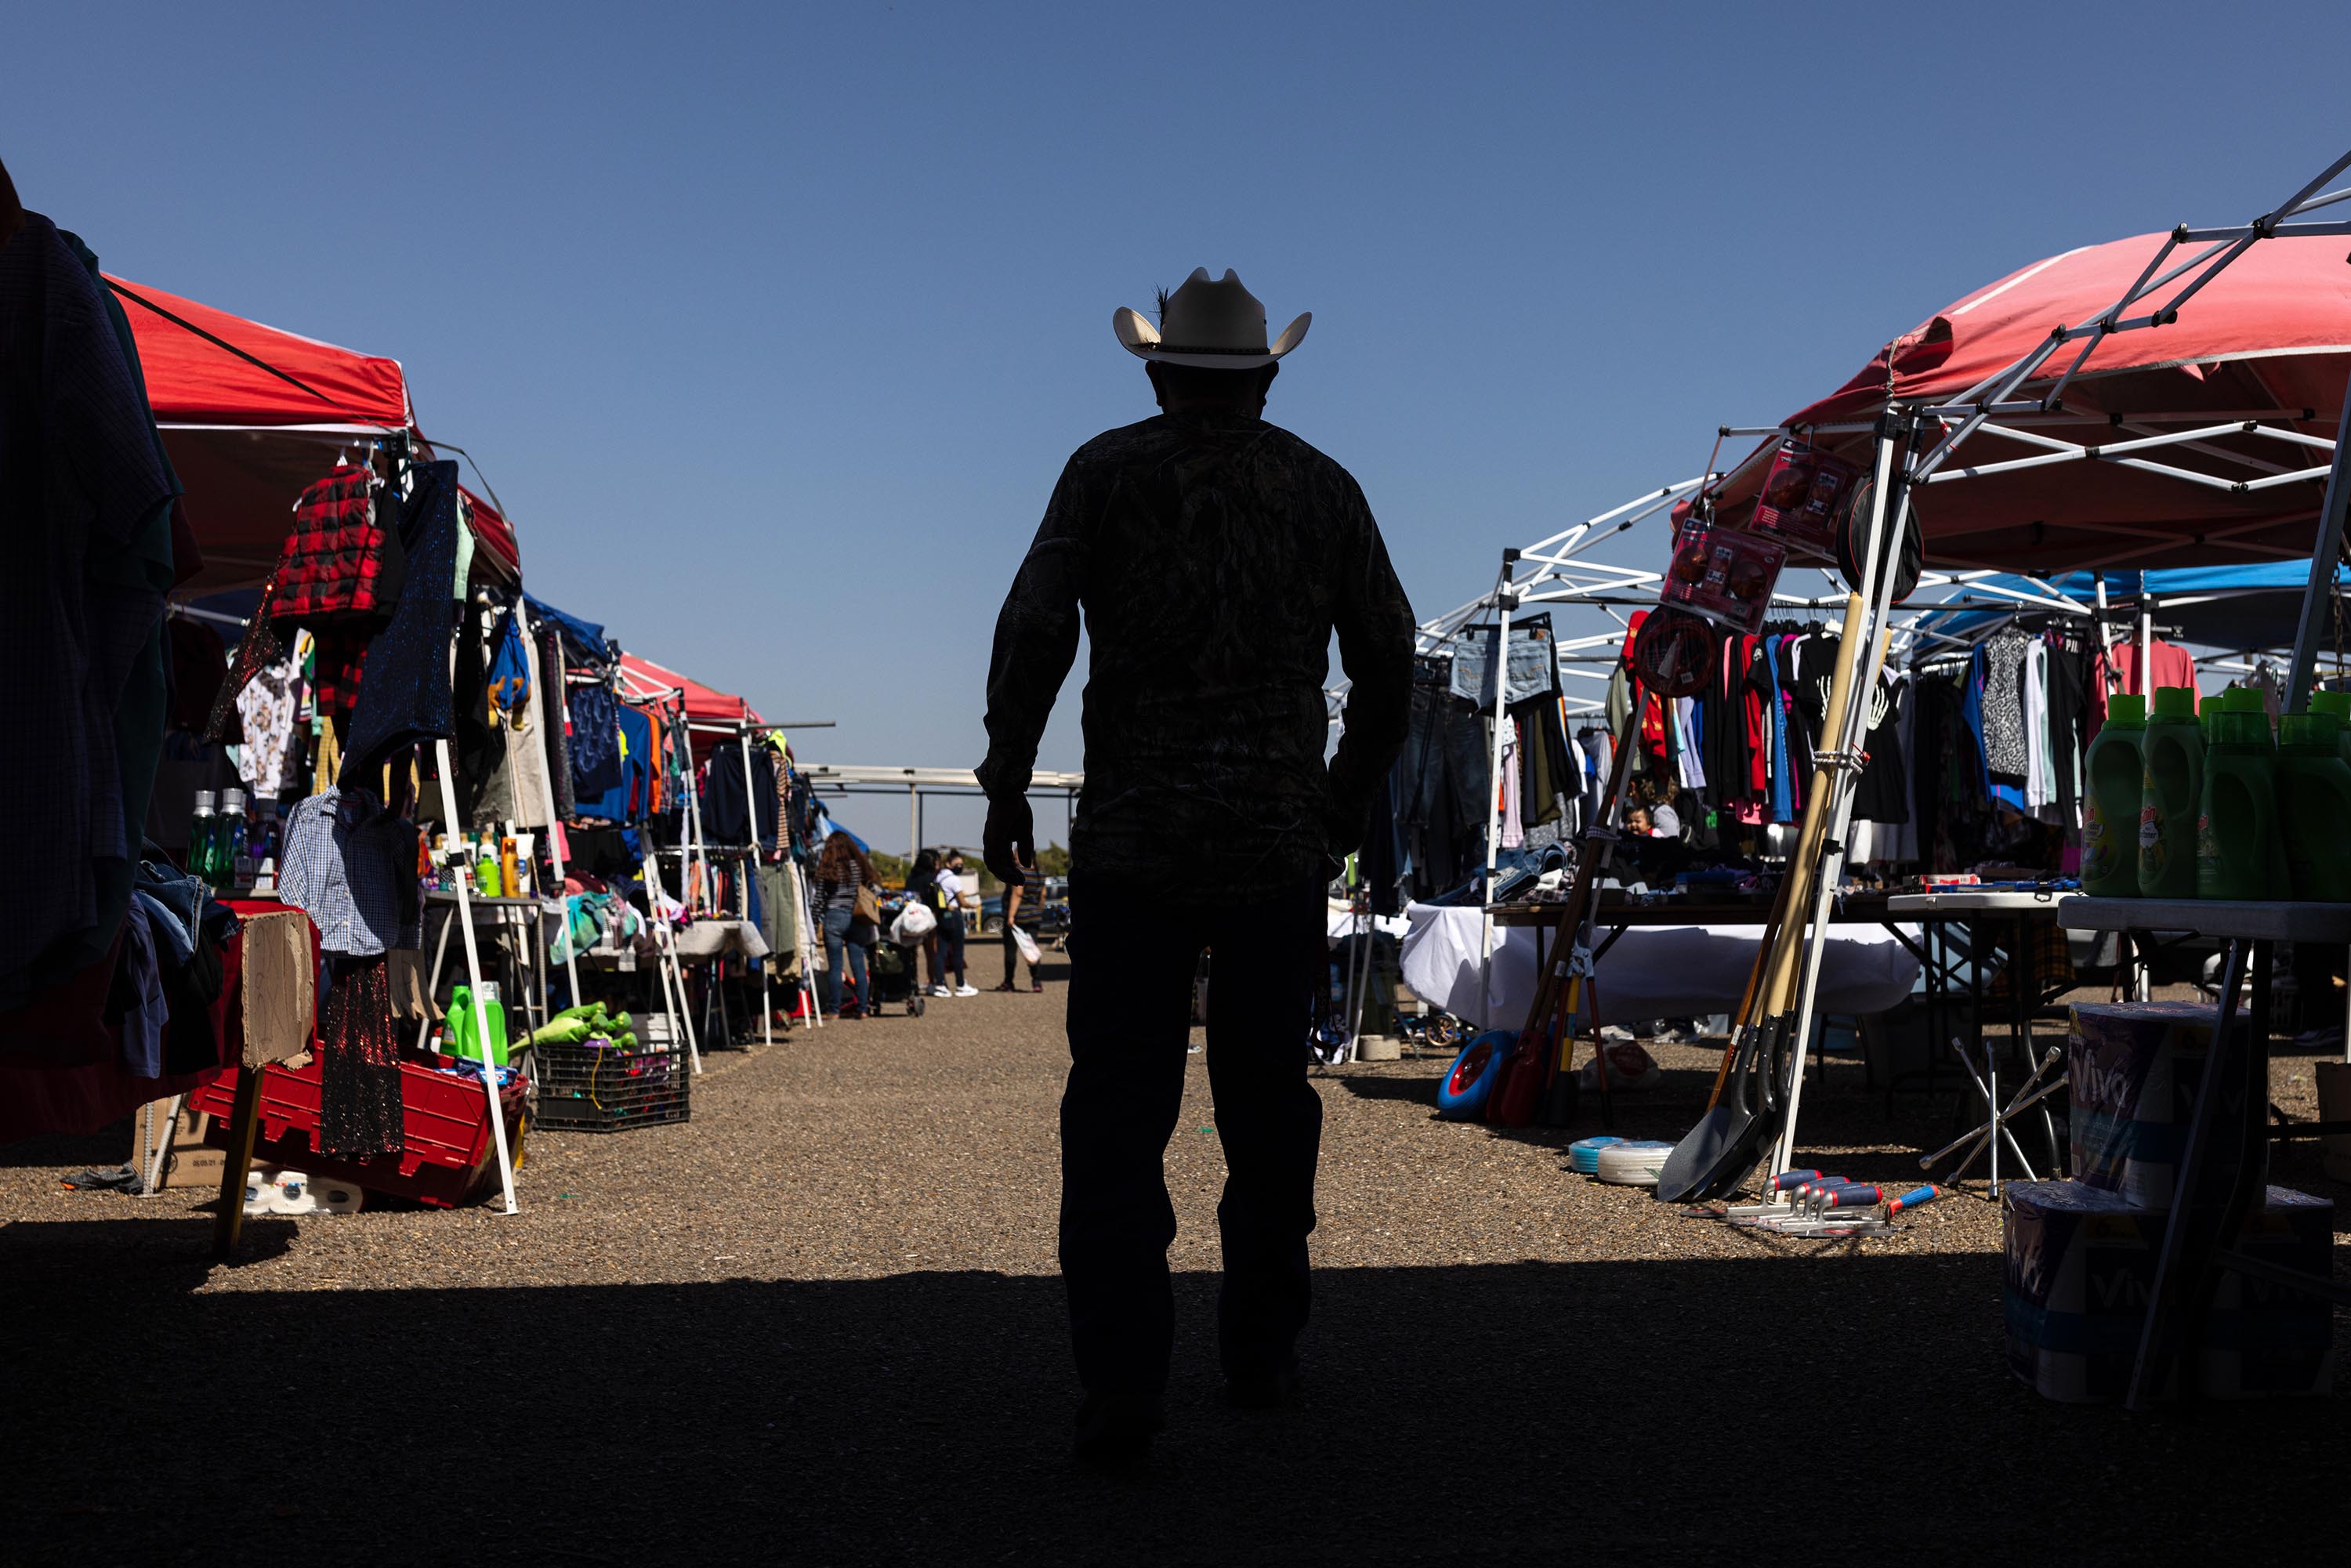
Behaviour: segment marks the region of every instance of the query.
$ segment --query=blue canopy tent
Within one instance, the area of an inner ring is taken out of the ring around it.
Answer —
[[[818,836],[819,843],[832,831],[838,831],[846,834],[860,852],[870,856],[872,852],[869,843],[834,818],[820,800],[815,807],[821,829]]]
[[[2137,616],[2143,608],[2186,643],[2236,653],[2291,646],[2297,614],[2311,575],[2309,561],[2282,561],[2137,570],[2078,571],[2043,578],[2001,573],[1960,580],[1954,593],[1938,605],[1921,607],[1917,630],[1943,637],[1970,640],[2021,615],[2038,612],[2087,614],[2097,609],[2102,582],[2105,606]],[[2338,566],[2335,580],[2337,599],[2351,583],[2351,570]]]

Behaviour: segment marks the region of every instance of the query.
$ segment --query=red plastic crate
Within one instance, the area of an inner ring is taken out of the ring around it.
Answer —
[[[355,1158],[328,1155],[317,1150],[321,1088],[319,1061],[316,1057],[297,1071],[276,1065],[263,1070],[254,1154],[255,1163],[288,1167],[355,1184],[371,1192],[407,1197],[433,1207],[452,1207],[481,1195],[496,1183],[496,1165],[485,1100],[478,1080],[444,1074],[406,1061],[401,1062],[404,1148],[400,1154]],[[193,1108],[214,1116],[206,1141],[225,1149],[239,1074],[234,1068],[190,1094]],[[519,1074],[499,1094],[514,1163],[521,1164],[527,1080]]]

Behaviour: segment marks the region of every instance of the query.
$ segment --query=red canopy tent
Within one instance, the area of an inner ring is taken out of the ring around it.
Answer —
[[[619,662],[620,688],[622,695],[641,701],[664,700],[682,706],[690,725],[756,726],[765,722],[760,714],[743,697],[720,692],[674,670],[636,654],[622,653]],[[689,731],[696,757],[705,758],[718,738],[712,731]]]
[[[1886,347],[1838,391],[1804,408],[1781,427],[1867,465],[1875,420],[1890,403],[1930,410],[1929,439],[1959,432],[1969,443],[1912,493],[1930,562],[1961,568],[2064,570],[2124,565],[2152,567],[2308,557],[2351,362],[2351,273],[2340,237],[2280,235],[2244,246],[2198,288],[2190,267],[2225,246],[2196,254],[2176,286],[2132,292],[2176,257],[2179,235],[2152,234],[2074,250],[2028,266],[1948,306]],[[1753,500],[1776,442],[1769,442],[1721,484],[1717,511],[1729,518]]]
[[[263,325],[152,287],[110,277],[136,338],[150,402],[172,461],[186,488],[185,511],[206,559],[205,570],[187,588],[195,594],[258,585],[275,564],[296,497],[358,441],[407,433],[431,453],[417,429],[400,363]],[[473,507],[475,537],[506,576],[519,580],[518,550],[512,528],[495,507],[476,499]]]

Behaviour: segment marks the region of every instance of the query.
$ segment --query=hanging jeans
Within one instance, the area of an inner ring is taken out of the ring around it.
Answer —
[[[1319,877],[1259,903],[1169,910],[1161,885],[1074,873],[1071,904],[1087,915],[1075,935],[1067,1025],[1072,1064],[1061,1110],[1063,1176],[1059,1242],[1080,1379],[1088,1394],[1158,1396],[1165,1390],[1173,1344],[1175,1311],[1166,1253],[1177,1228],[1164,1175],[1164,1154],[1178,1118],[1185,1084],[1193,979],[1203,948],[1213,948],[1206,1062],[1228,1176],[1217,1213],[1226,1270],[1218,1304],[1219,1355],[1228,1378],[1250,1379],[1281,1371],[1309,1315],[1308,1235],[1311,1231],[1322,1105],[1306,1076],[1312,988],[1325,963],[1323,891]]]
[[[841,1010],[841,980],[844,957],[848,961],[858,1004],[863,1010],[871,1012],[866,947],[845,940],[855,913],[852,907],[826,909],[821,918],[829,967],[823,976],[822,1000],[825,1011],[838,1015]]]

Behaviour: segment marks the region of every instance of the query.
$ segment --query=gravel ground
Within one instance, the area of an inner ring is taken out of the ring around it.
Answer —
[[[1440,1561],[1614,1546],[1701,1563],[1789,1555],[2137,1563],[2229,1551],[2258,1523],[2266,1548],[2338,1550],[2346,1526],[2340,1398],[2210,1407],[2191,1417],[2045,1403],[2001,1366],[1998,1215],[1979,1185],[1867,1244],[1801,1243],[1748,1236],[1563,1172],[1565,1133],[1513,1135],[1433,1120],[1434,1061],[1330,1072],[1307,1409],[1244,1418],[1217,1403],[1210,1326],[1220,1160],[1198,1058],[1167,1167],[1184,1231],[1175,1249],[1183,1319],[1168,1435],[1143,1473],[1103,1479],[1066,1458],[1072,1391],[1052,1250],[1062,969],[1048,993],[935,1002],[928,1017],[841,1024],[710,1063],[690,1124],[610,1136],[533,1134],[517,1217],[405,1209],[248,1224],[246,1259],[211,1266],[204,1194],[141,1200],[61,1192],[60,1174],[120,1154],[120,1140],[43,1140],[0,1149],[0,1298],[9,1304],[0,1429],[12,1460],[0,1497],[0,1563],[323,1555],[373,1563],[703,1560]],[[1807,1091],[1806,1163],[1906,1183],[1956,1122],[1950,1092],[1885,1100],[1844,1062]],[[1676,1136],[1702,1103],[1717,1059],[1711,1047],[1664,1047],[1665,1085],[1619,1102],[1618,1133]],[[1795,1446],[1835,1457],[1817,1485],[1759,1457]],[[2280,1100],[2308,1113],[2308,1059],[2281,1054]],[[2278,1179],[2351,1204],[2298,1153]]]

